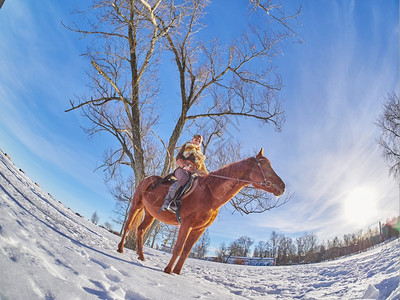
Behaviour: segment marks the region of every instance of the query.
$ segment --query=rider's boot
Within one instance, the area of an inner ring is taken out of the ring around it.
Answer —
[[[172,201],[176,195],[176,193],[180,187],[180,183],[176,182],[171,185],[171,186],[168,193],[165,198],[162,206],[160,209],[160,211],[166,211],[164,210],[174,211],[173,207],[170,207]]]

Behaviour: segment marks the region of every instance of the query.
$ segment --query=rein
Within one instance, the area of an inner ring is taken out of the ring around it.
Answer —
[[[238,182],[245,182],[251,184],[255,184],[264,186],[268,188],[268,187],[272,187],[273,185],[271,181],[267,180],[264,172],[261,166],[260,160],[256,157],[252,157],[256,160],[257,164],[261,171],[261,173],[263,176],[264,182],[259,182],[248,180],[237,178],[224,176],[220,175],[210,174],[207,175],[223,179],[231,180],[235,180]]]

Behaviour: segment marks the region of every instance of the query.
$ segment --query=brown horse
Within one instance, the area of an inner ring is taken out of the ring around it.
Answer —
[[[216,218],[220,208],[231,199],[244,187],[251,184],[256,188],[272,193],[276,196],[282,195],[285,190],[285,184],[272,168],[269,160],[263,156],[263,148],[258,155],[229,165],[221,169],[198,178],[197,185],[192,193],[182,198],[181,215],[181,223],[177,239],[172,256],[163,272],[181,274],[181,269],[193,246],[204,232],[207,227],[211,225]],[[143,253],[143,236],[148,227],[152,224],[155,218],[165,223],[173,225],[179,225],[174,214],[167,211],[158,213],[171,183],[164,183],[154,188],[155,184],[162,179],[158,176],[151,176],[144,179],[138,186],[134,195],[128,219],[125,226],[121,241],[118,246],[118,251],[122,253],[126,236],[133,225],[137,230],[137,252],[140,260],[145,260]],[[174,264],[179,256],[178,262],[172,270]],[[143,210],[146,214],[142,222]]]

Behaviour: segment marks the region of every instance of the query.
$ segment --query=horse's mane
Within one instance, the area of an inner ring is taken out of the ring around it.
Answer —
[[[248,158],[247,158],[240,161],[231,163],[221,168],[206,175],[201,177],[203,183],[206,183],[210,181],[216,182],[214,181],[220,181],[225,180],[225,179],[217,177],[220,176],[236,178],[237,178],[237,171],[241,170],[243,166],[244,162],[248,161],[250,159]],[[217,175],[215,176],[212,175]]]

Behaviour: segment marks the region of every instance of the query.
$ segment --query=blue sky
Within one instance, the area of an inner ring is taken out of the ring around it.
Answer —
[[[399,184],[390,178],[376,142],[379,132],[374,123],[381,110],[386,93],[399,91],[399,2],[390,0],[326,1],[311,0],[303,1],[291,1],[292,8],[302,4],[301,28],[297,29],[305,44],[287,44],[282,56],[276,60],[284,85],[282,96],[287,120],[281,133],[252,121],[239,120],[239,126],[230,128],[231,133],[246,145],[245,151],[253,155],[262,146],[277,172],[287,184],[288,190],[295,195],[289,204],[262,214],[243,216],[222,209],[220,216],[210,228],[211,245],[218,248],[221,242],[229,243],[243,234],[257,240],[267,240],[272,230],[294,237],[313,231],[321,241],[372,226],[399,213]],[[111,142],[110,137],[103,135],[88,139],[81,128],[86,122],[78,112],[65,113],[69,100],[86,91],[87,78],[85,73],[88,63],[80,54],[85,51],[86,41],[62,27],[61,22],[69,23],[75,18],[69,13],[81,1],[36,1],[6,0],[0,12],[0,148],[9,154],[16,165],[25,170],[28,176],[65,205],[88,218],[97,210],[101,222],[110,221],[114,203],[104,186],[102,171],[92,172],[102,161],[103,154]],[[235,29],[214,17],[218,12],[218,7],[212,10],[215,30],[229,37]],[[241,8],[240,2],[225,1],[228,5],[224,13],[234,13]]]

